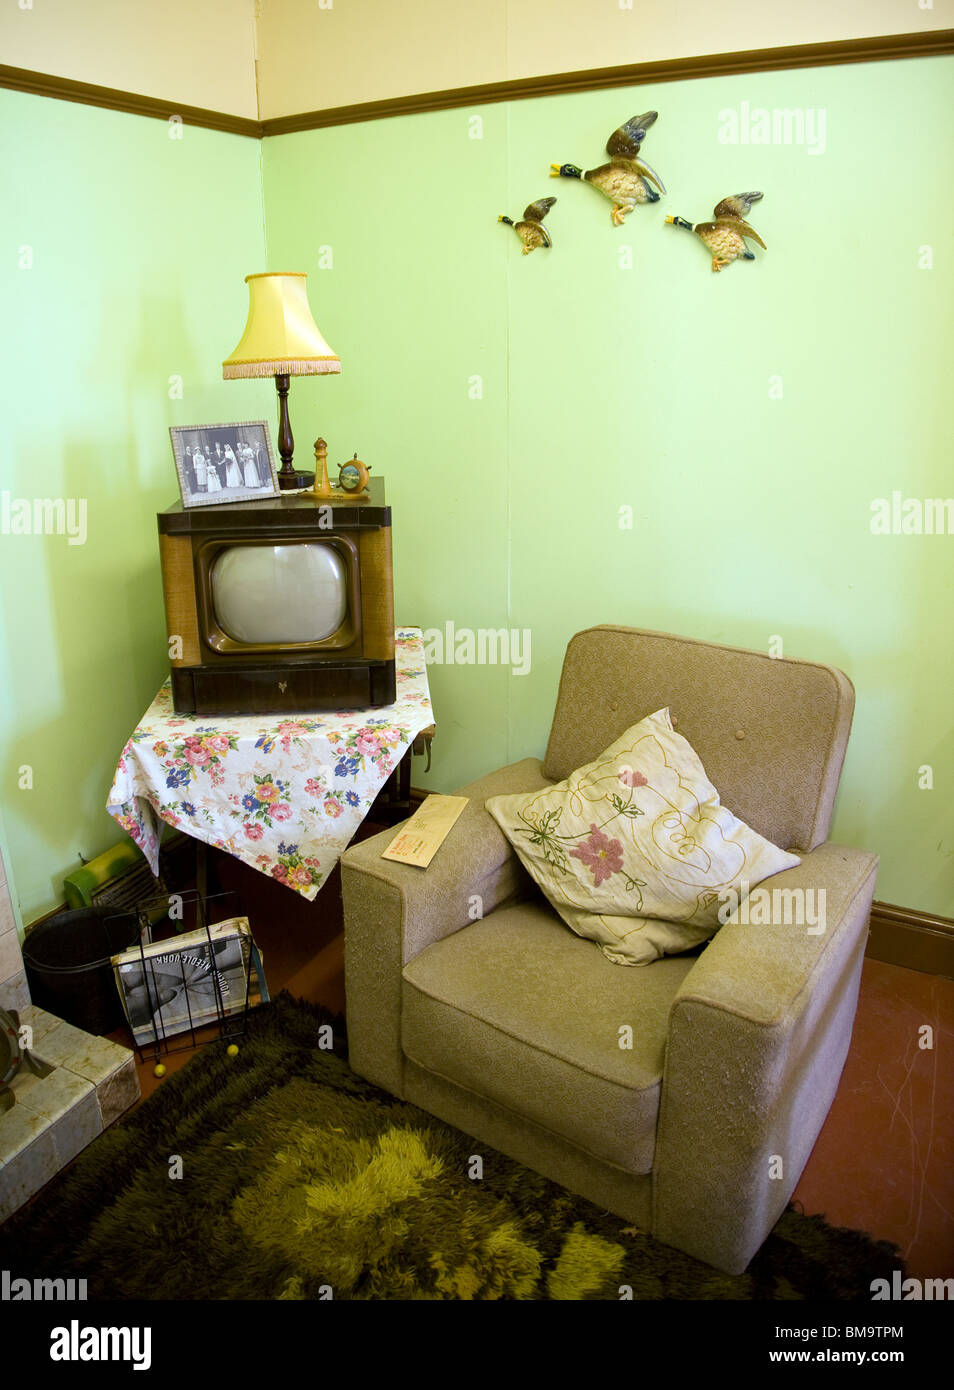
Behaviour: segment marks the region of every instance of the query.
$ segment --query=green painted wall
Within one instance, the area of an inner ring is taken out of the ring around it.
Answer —
[[[882,855],[878,898],[947,915],[954,913],[954,853],[951,612],[954,536],[871,534],[872,500],[952,496],[947,398],[954,373],[952,242],[954,169],[948,122],[954,60],[942,58],[666,84],[409,117],[281,137],[263,142],[270,268],[307,270],[314,315],[343,360],[342,377],[294,384],[293,416],[299,440],[324,434],[335,463],[357,451],[386,477],[395,516],[397,618],[430,627],[530,629],[533,670],[522,677],[496,666],[431,666],[439,732],[429,787],[446,791],[506,761],[544,751],[565,642],[575,630],[600,622],[631,624],[766,650],[780,636],[785,655],[839,664],[855,682],[858,706],[832,834]],[[631,114],[653,107],[661,114],[642,151],[667,184],[669,196],[613,228],[607,203],[591,188],[547,177],[550,160],[597,165],[608,133]],[[705,221],[721,196],[753,187],[766,193],[750,217],[769,249],[714,276],[699,240],[663,222],[667,212]],[[732,143],[724,111],[813,112],[801,143]],[[514,234],[494,220],[550,193],[560,198],[549,219],[555,250],[522,257]],[[620,529],[620,507],[633,507],[633,529]],[[930,765],[934,789],[918,788],[922,766]]]
[[[65,535],[0,535],[0,661],[0,771],[10,862],[23,918],[28,923],[62,901],[62,875],[124,837],[103,807],[122,745],[168,671],[155,514],[178,497],[168,426],[274,415],[272,386],[221,381],[221,362],[241,334],[248,302],[243,277],[265,260],[259,145],[254,141],[192,128],[172,140],[166,123],[0,90],[0,165],[3,175],[0,293],[4,324],[0,347],[3,447],[0,456],[0,491],[15,497],[81,499],[86,503],[86,543],[70,545]],[[169,398],[172,376],[182,376],[182,399]],[[32,768],[33,790],[18,786],[24,765]]]
[[[103,809],[119,749],[167,670],[154,514],[176,497],[168,425],[275,416],[270,383],[222,383],[220,365],[245,323],[244,275],[257,268],[306,270],[316,319],[344,361],[342,377],[295,381],[291,401],[299,462],[321,432],[336,464],[357,451],[386,478],[395,516],[397,617],[427,627],[530,629],[533,667],[521,677],[500,666],[431,666],[439,734],[429,786],[445,791],[505,761],[543,752],[565,641],[583,625],[615,621],[764,649],[778,635],[787,654],[842,665],[859,696],[833,834],[882,854],[879,899],[952,915],[951,535],[871,535],[872,499],[952,495],[946,403],[954,359],[951,317],[954,162],[947,131],[953,60],[934,59],[662,85],[382,121],[256,142],[188,128],[177,142],[161,122],[0,91],[2,345],[0,388],[6,426],[0,489],[13,497],[86,499],[86,544],[70,546],[65,536],[0,536],[0,761],[10,872],[27,923],[60,902],[63,873],[122,838]],[[649,106],[662,113],[643,150],[671,192],[617,229],[593,189],[546,177],[551,159],[594,165],[613,126]],[[663,223],[667,211],[704,220],[720,196],[754,186],[766,192],[751,219],[770,249],[714,277],[696,239]],[[825,112],[824,152],[799,144],[723,144],[724,111],[760,108]],[[521,258],[515,236],[494,219],[552,193],[554,251]],[[934,790],[918,789],[922,766],[931,766]],[[22,766],[32,767],[33,790],[17,787]]]

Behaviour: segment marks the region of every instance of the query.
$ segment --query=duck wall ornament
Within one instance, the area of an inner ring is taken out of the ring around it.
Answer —
[[[522,220],[516,222],[504,215],[498,216],[498,222],[502,222],[514,228],[523,245],[522,254],[526,255],[541,246],[549,249],[552,245],[550,234],[543,225],[543,220],[557,200],[554,196],[536,200],[528,205],[524,212]]]
[[[609,163],[585,172],[573,164],[551,164],[551,177],[576,178],[588,182],[613,203],[612,218],[614,225],[621,226],[629,212],[638,204],[655,203],[666,190],[658,176],[648,164],[638,158],[640,146],[650,126],[657,120],[658,112],[651,111],[632,118],[611,135],[605,148],[611,158]],[[646,180],[653,180],[660,192],[653,191]]]
[[[696,232],[712,255],[712,271],[717,272],[740,257],[750,261],[755,259],[754,253],[748,250],[745,239],[750,238],[757,242],[763,249],[767,249],[761,238],[744,220],[753,204],[763,198],[762,192],[748,192],[724,198],[714,209],[714,221],[694,225],[682,217],[670,216],[666,218],[666,223]]]

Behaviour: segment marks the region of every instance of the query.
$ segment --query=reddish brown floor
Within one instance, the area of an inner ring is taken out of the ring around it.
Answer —
[[[860,1228],[898,1245],[912,1275],[922,1279],[954,1276],[954,1073],[949,1060],[954,1033],[954,981],[866,959],[851,1048],[835,1099],[794,1195],[809,1213],[822,1212],[831,1224]],[[922,1037],[933,1047],[918,1046]]]
[[[954,982],[866,958],[851,1050],[832,1108],[793,1196],[808,1214],[822,1213],[831,1224],[853,1227],[898,1244],[911,1276],[922,1278],[954,1277],[954,1070],[945,1060],[954,1035]],[[226,855],[214,856],[223,890],[240,892],[262,952],[271,995],[286,987],[294,995],[344,1013],[342,910],[337,869],[312,905]],[[139,1067],[144,1096],[158,1086],[149,1060]],[[169,1074],[189,1060],[190,1050],[164,1058]],[[932,1030],[933,1048],[918,1047],[924,1024]]]

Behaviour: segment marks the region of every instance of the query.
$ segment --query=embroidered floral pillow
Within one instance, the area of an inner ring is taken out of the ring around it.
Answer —
[[[549,901],[574,932],[598,942],[607,958],[621,964],[641,964],[692,948],[714,935],[720,926],[719,912],[731,888],[739,897],[766,878],[800,863],[799,857],[783,851],[744,824],[723,806],[691,744],[673,730],[667,708],[634,725],[598,758],[562,782],[537,792],[490,798],[486,806]]]

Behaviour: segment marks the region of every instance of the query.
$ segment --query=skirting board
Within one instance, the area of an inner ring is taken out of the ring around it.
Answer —
[[[869,935],[865,955],[873,959],[926,973],[954,979],[954,919],[935,916],[916,910],[874,901],[869,920]],[[415,810],[429,792],[413,786],[410,791],[411,811]]]
[[[875,901],[872,906],[866,955],[877,960],[948,978],[954,978],[954,920]]]

